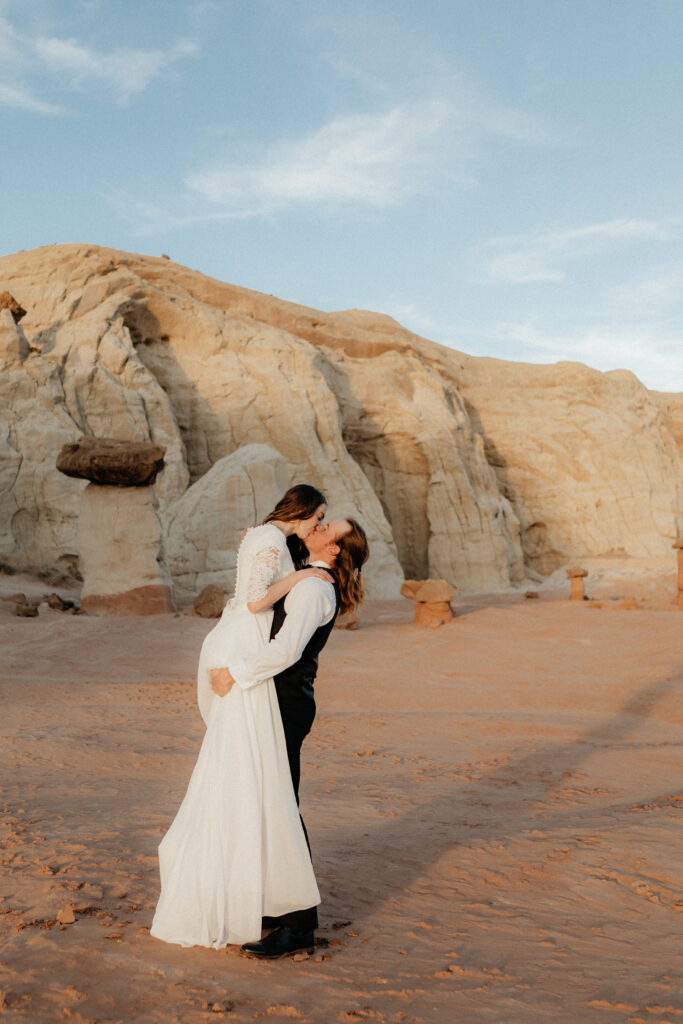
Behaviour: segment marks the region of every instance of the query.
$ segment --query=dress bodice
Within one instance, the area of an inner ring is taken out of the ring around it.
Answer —
[[[257,601],[264,596],[270,585],[294,571],[294,567],[284,533],[271,522],[247,529],[238,551],[236,579],[234,597],[229,604],[231,608],[242,607],[248,602]]]

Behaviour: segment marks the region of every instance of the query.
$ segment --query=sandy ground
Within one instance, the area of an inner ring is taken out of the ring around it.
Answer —
[[[203,734],[194,703],[194,668],[201,640],[212,624],[188,614],[141,619],[76,617],[42,608],[38,619],[16,619],[9,602],[0,602],[2,716],[2,879],[0,885],[0,1016],[4,1022],[154,1022],[255,1021],[540,1024],[681,1023],[681,831],[680,683],[683,678],[683,611],[670,608],[676,584],[671,562],[606,561],[592,565],[587,590],[596,600],[572,605],[549,586],[534,600],[511,594],[455,600],[457,619],[436,631],[415,627],[409,601],[370,603],[357,633],[335,631],[324,654],[318,685],[319,716],[305,747],[302,795],[323,902],[315,957],[258,964],[230,951],[176,948],[147,934],[158,892],[156,847],[182,796]],[[2,577],[2,591],[37,595],[53,589],[35,580]],[[641,602],[641,610],[618,609],[626,597]]]

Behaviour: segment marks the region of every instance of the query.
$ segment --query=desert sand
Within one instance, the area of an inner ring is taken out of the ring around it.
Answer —
[[[491,1022],[495,1024],[672,1024],[683,1019],[680,978],[681,892],[680,687],[683,676],[683,613],[669,604],[675,590],[674,560],[593,560],[585,588],[592,601],[570,603],[566,578],[548,581],[532,601],[519,592],[455,599],[455,621],[434,630],[412,624],[412,601],[369,602],[357,632],[335,631],[324,654],[317,686],[319,715],[304,748],[302,799],[323,900],[316,956],[263,964],[244,959],[234,950],[183,949],[156,941],[147,934],[158,892],[156,848],[184,793],[204,729],[194,703],[194,672],[198,649],[212,623],[190,614],[108,618],[76,617],[42,607],[38,619],[16,619],[11,602],[0,602],[2,725],[3,872],[0,893],[2,1021],[86,1023],[282,1020],[309,1022]],[[3,592],[39,595],[56,587],[19,575],[0,578]],[[635,599],[640,609],[619,608],[625,598]]]

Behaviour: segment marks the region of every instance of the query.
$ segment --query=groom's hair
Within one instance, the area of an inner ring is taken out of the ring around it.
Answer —
[[[362,567],[369,557],[369,548],[365,531],[355,519],[346,516],[346,520],[351,526],[351,530],[336,541],[339,548],[339,552],[336,557],[333,570],[339,587],[340,599],[339,610],[341,614],[351,611],[361,604],[364,598],[364,589],[361,573]]]

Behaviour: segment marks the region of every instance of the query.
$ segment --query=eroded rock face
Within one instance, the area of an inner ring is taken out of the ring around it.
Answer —
[[[543,574],[568,561],[620,547],[633,554],[660,553],[676,534],[683,466],[673,435],[677,413],[664,410],[630,374],[601,374],[573,364],[537,367],[469,357],[415,337],[388,317],[360,312],[322,313],[210,279],[165,260],[85,246],[54,246],[0,259],[0,285],[21,299],[25,345],[11,334],[7,369],[0,376],[0,518],[11,525],[0,541],[0,558],[18,566],[53,565],[74,555],[81,483],[61,476],[52,468],[60,447],[84,434],[164,445],[166,464],[156,483],[173,574],[181,589],[192,590],[212,581],[229,590],[228,535],[211,548],[210,515],[191,492],[216,465],[254,443],[277,451],[289,483],[307,481],[327,492],[332,518],[355,513],[369,533],[372,555],[365,575],[369,596],[396,597],[403,575],[451,579],[461,591],[495,589],[522,582],[525,569]],[[259,499],[223,490],[227,520],[253,525]],[[182,538],[184,529],[201,542],[197,556]]]
[[[480,429],[489,461],[519,521],[524,564],[544,576],[574,558],[622,549],[633,556],[664,555],[676,534],[683,504],[683,462],[675,441],[649,391],[628,371],[599,372],[576,363],[536,366],[461,356],[461,387],[473,422]]]
[[[683,457],[683,393],[666,393],[649,391],[648,395],[659,411],[665,427],[672,435]]]
[[[478,590],[508,586],[523,579],[518,521],[509,501],[500,494],[495,474],[486,459],[481,437],[474,432],[458,389],[417,351],[381,351],[368,360],[351,359],[336,352],[329,352],[326,375],[339,403],[344,441],[373,486],[392,528],[402,568],[406,574],[423,577],[431,575],[457,579],[465,589]]]

